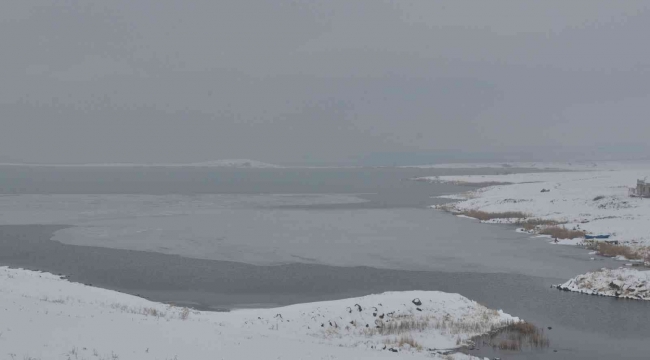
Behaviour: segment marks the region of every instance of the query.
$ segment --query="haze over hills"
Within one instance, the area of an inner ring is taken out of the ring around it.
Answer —
[[[41,164],[19,163],[0,163],[1,166],[37,166],[60,167],[140,167],[138,166],[147,167],[163,166],[166,167],[204,167],[237,168],[281,168],[281,166],[248,159],[225,159],[221,160],[191,163],[97,163],[75,164]]]

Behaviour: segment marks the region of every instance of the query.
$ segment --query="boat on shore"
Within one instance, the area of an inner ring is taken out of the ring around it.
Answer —
[[[597,235],[585,235],[585,239],[589,240],[598,239],[609,239],[611,235],[607,234],[601,234]]]

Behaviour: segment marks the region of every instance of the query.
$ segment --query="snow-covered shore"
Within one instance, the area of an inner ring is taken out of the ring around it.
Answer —
[[[628,161],[583,161],[561,162],[511,162],[475,163],[455,163],[445,164],[425,165],[405,166],[403,167],[429,169],[479,169],[483,168],[500,169],[509,169],[516,168],[523,169],[550,170],[588,171],[621,170],[632,170],[642,168],[650,168],[650,164],[648,161],[636,160]]]
[[[561,290],[571,291],[595,295],[609,296],[641,300],[650,300],[650,271],[642,271],[626,268],[612,269],[605,269],[577,276],[562,284],[556,287]]]
[[[466,343],[469,338],[518,319],[499,311],[489,309],[460,295],[431,291],[392,292],[351,299],[295,305],[270,309],[239,310],[228,313],[203,312],[152,302],[138,297],[67,281],[53,274],[0,267],[0,347],[3,355],[13,359],[178,359],[263,359],[271,358],[294,359],[366,359],[395,358],[397,351],[401,358],[443,358],[435,349],[451,349]],[[466,355],[458,354],[447,358],[468,359]]]
[[[630,197],[627,189],[636,185],[636,180],[650,176],[650,168],[645,164],[637,164],[637,168],[630,170],[628,164],[610,165],[612,170],[494,175],[429,177],[417,179],[424,181],[492,185],[446,198],[461,197],[458,202],[438,206],[453,212],[461,213],[474,210],[489,213],[522,213],[533,219],[560,223],[565,228],[583,231],[588,234],[610,234],[610,239],[630,247],[632,252],[647,254],[650,243],[650,199]],[[580,275],[557,287],[562,290],[646,300],[650,299],[650,272],[627,268],[613,270],[603,269],[599,271]],[[582,244],[583,238],[555,240],[558,244],[577,245]],[[504,219],[496,218],[485,222],[520,222],[520,218]]]
[[[650,176],[650,169],[574,172],[534,173],[499,175],[453,176],[427,177],[418,180],[449,182],[464,184],[487,184],[502,183],[461,194],[466,199],[450,205],[453,210],[478,210],[488,212],[504,212],[513,211],[526,213],[535,218],[564,222],[567,228],[578,227],[588,233],[599,234],[612,234],[611,239],[638,245],[650,245],[650,199],[633,198],[628,195],[628,188],[635,186],[637,180]]]

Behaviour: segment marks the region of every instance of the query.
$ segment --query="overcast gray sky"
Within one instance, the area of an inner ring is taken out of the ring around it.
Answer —
[[[500,153],[511,156],[650,156],[650,130],[650,1],[531,1],[229,0],[184,0],[39,1],[21,0],[0,3],[0,162],[80,163],[99,162],[191,162],[230,158],[247,158],[276,163],[353,163],[390,154],[453,153]]]

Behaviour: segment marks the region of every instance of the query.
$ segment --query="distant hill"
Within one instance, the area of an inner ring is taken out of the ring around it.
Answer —
[[[282,168],[279,166],[254,160],[244,159],[223,159],[225,160],[220,160],[192,163],[100,163],[78,164],[40,164],[18,163],[1,163],[0,166],[50,167],[211,167],[234,168]]]
[[[280,166],[275,165],[258,161],[246,159],[228,159],[224,160],[220,160],[188,164],[189,166],[210,167],[221,167],[244,168],[280,168]]]

